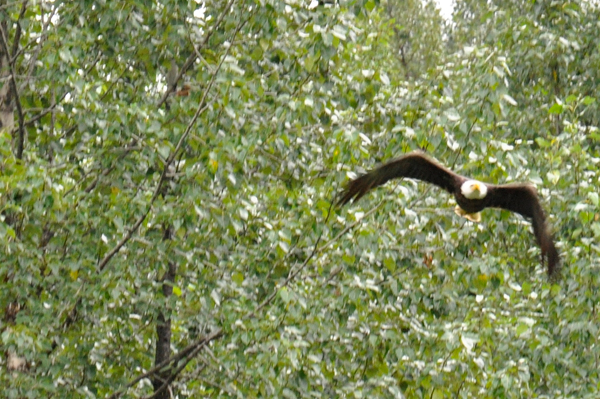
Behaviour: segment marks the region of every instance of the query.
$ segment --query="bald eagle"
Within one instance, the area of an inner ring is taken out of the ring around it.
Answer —
[[[481,221],[479,212],[486,208],[500,208],[515,212],[531,220],[535,236],[541,249],[542,261],[547,260],[547,274],[552,278],[558,277],[559,267],[559,256],[547,227],[544,213],[534,187],[528,184],[493,185],[470,179],[457,174],[420,152],[412,152],[389,162],[349,182],[338,199],[337,204],[343,206],[352,200],[356,201],[372,189],[384,184],[388,181],[395,178],[411,178],[431,183],[445,190],[454,195],[457,203],[455,212],[473,221]]]

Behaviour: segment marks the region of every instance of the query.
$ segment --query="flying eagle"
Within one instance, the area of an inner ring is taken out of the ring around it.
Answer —
[[[337,201],[338,205],[343,206],[352,200],[357,201],[370,190],[384,184],[388,181],[395,178],[411,178],[431,183],[445,190],[454,195],[457,203],[455,212],[473,221],[481,221],[479,212],[486,208],[500,208],[521,214],[523,217],[531,219],[535,236],[541,249],[542,259],[547,261],[548,275],[552,278],[558,277],[559,267],[559,256],[547,227],[544,213],[534,187],[528,184],[493,185],[470,179],[457,174],[420,152],[412,152],[389,162],[349,182]]]

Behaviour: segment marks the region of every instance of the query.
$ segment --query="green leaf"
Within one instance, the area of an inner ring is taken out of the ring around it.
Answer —
[[[239,286],[241,286],[244,281],[244,276],[242,273],[236,272],[232,274],[232,281],[234,282]]]
[[[577,100],[577,96],[571,95],[570,95],[565,99],[565,103],[568,104],[570,104],[576,101]]]
[[[180,287],[176,286],[173,286],[173,293],[178,297],[180,297],[182,295],[182,291]]]
[[[520,322],[520,323],[517,324],[516,331],[516,335],[519,336],[520,336],[528,332],[529,332],[529,326],[525,323]]]
[[[283,301],[283,302],[287,304],[289,303],[291,298],[290,297],[288,289],[286,287],[282,287],[278,292],[280,297]]]
[[[598,238],[600,237],[600,223],[598,222],[593,222],[591,226],[591,228],[593,232],[595,237]]]
[[[536,137],[535,140],[538,145],[542,148],[546,148],[551,146],[551,143],[543,138],[541,137]]]
[[[599,196],[597,192],[589,192],[588,195],[588,197],[594,206],[598,207],[598,206],[600,202],[599,200]]]
[[[551,114],[559,115],[560,114],[563,112],[563,106],[562,104],[554,103],[549,109],[548,113]]]
[[[389,257],[386,257],[384,260],[384,265],[388,270],[392,272],[395,271],[396,267],[396,263],[393,258]]]
[[[434,390],[431,396],[432,399],[442,399],[445,397],[442,391],[443,390],[438,389],[434,389]]]

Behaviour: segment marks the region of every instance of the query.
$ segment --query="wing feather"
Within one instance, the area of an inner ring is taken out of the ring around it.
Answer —
[[[527,218],[531,219],[535,237],[541,250],[542,256],[547,262],[549,276],[554,277],[558,276],[559,268],[559,256],[546,222],[546,218],[537,194],[537,192],[533,186],[526,184],[509,184],[511,185],[488,186],[489,204],[486,206],[505,209],[514,212],[518,213]]]
[[[413,152],[389,162],[349,182],[340,196],[337,202],[338,205],[342,206],[352,200],[357,201],[369,191],[384,184],[391,179],[400,178],[412,178],[433,184],[451,193],[455,192],[457,185],[460,186],[466,179],[441,165],[434,160],[419,152]]]

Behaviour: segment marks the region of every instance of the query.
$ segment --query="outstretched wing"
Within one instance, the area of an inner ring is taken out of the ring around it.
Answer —
[[[488,186],[489,204],[486,206],[505,209],[514,212],[518,213],[527,218],[531,219],[534,232],[537,242],[541,249],[542,257],[547,261],[548,269],[548,276],[557,278],[559,270],[559,256],[548,228],[544,212],[542,208],[538,197],[537,192],[533,186],[526,184],[509,184],[511,185],[492,186]]]
[[[337,201],[337,205],[343,206],[351,200],[356,201],[366,194],[370,190],[384,184],[388,181],[395,178],[412,178],[431,183],[442,188],[450,193],[454,193],[457,186],[459,187],[466,179],[441,165],[434,160],[419,152],[413,152],[408,154],[387,163],[349,182]]]

